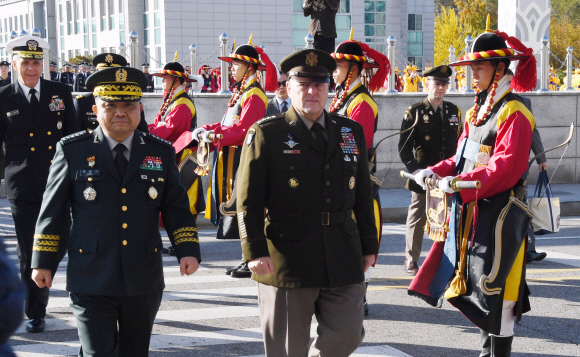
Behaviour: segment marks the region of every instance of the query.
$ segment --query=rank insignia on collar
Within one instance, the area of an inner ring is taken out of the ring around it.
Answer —
[[[300,143],[294,142],[294,141],[290,139],[289,141],[285,142],[285,144],[286,144],[291,148],[292,148]]]
[[[87,187],[83,192],[84,198],[88,201],[93,201],[96,199],[97,193],[94,188],[90,187]]]
[[[143,162],[140,167],[140,169],[155,171],[163,171],[162,162],[161,158],[159,157],[146,156]]]
[[[351,128],[347,127],[342,127],[341,130],[341,132],[346,133],[351,132],[352,130]]]
[[[57,124],[57,129],[60,130],[62,129],[62,121],[59,121]]]
[[[87,158],[88,164],[88,166],[92,168],[93,167],[95,166],[95,156],[92,156]]]

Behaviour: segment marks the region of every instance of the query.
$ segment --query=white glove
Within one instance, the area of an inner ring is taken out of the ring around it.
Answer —
[[[441,179],[439,182],[438,186],[440,190],[446,193],[451,194],[455,193],[455,192],[451,187],[451,181],[455,178],[452,176],[448,176],[446,177]]]
[[[207,130],[201,127],[200,128],[196,128],[192,133],[192,139],[197,141],[200,140],[199,135],[205,133],[203,132],[207,132]]]
[[[426,189],[425,180],[425,179],[434,175],[433,171],[429,169],[423,169],[425,170],[421,170],[415,174],[415,181],[422,189]]]

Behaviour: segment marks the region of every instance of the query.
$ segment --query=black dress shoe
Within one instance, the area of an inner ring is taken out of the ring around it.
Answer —
[[[176,255],[175,251],[173,247],[169,247],[167,248],[168,252],[167,254],[171,256],[176,256]]]
[[[409,274],[415,276],[417,273],[419,269],[419,268],[416,262],[405,260],[404,267],[405,271]]]
[[[244,266],[244,260],[242,259],[239,264],[233,267],[230,267],[225,269],[225,274],[227,275],[231,275],[232,272],[241,268]]]
[[[244,263],[243,266],[236,270],[233,270],[230,275],[234,278],[250,278],[252,274],[252,273],[247,265],[247,264]]]
[[[543,252],[539,253],[535,251],[530,251],[526,253],[526,259],[527,263],[530,263],[534,261],[540,261],[547,257],[547,253]]]
[[[26,326],[27,333],[28,332],[34,333],[43,332],[45,328],[45,320],[42,318],[37,318],[35,319],[31,319]]]
[[[167,247],[166,249],[165,247],[161,249],[162,254],[168,254],[169,251]]]

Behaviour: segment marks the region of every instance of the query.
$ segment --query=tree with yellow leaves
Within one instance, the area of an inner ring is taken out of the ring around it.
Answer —
[[[465,46],[464,39],[464,29],[459,17],[453,8],[446,7],[442,7],[440,13],[436,16],[435,21],[434,30],[435,34],[434,39],[434,64],[439,65],[443,63],[448,56],[450,45],[456,48],[456,54],[459,54]]]
[[[560,60],[565,60],[567,53],[567,47],[572,46],[575,50],[580,48],[580,24],[574,25],[566,15],[561,15],[556,22],[553,17],[550,26],[550,49]],[[550,56],[550,64],[556,68],[560,68],[561,67],[560,63]],[[578,66],[576,62],[573,65]]]

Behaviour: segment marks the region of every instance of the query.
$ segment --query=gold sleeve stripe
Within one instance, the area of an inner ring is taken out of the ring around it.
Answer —
[[[199,241],[196,227],[183,227],[173,232],[174,244],[177,245],[184,242],[194,242],[199,243]]]
[[[178,229],[173,232],[173,235],[175,235],[182,232],[197,232],[197,228],[195,227],[183,227],[179,229]]]
[[[244,101],[249,98],[253,95],[258,95],[264,102],[264,108],[267,108],[268,102],[268,100],[264,92],[260,88],[256,87],[254,87],[244,93],[241,100],[241,104],[243,105]]]
[[[58,240],[56,241],[60,240],[60,235],[52,235],[38,234],[34,234],[33,238],[36,239],[41,239]]]
[[[58,252],[58,248],[56,247],[52,247],[38,246],[34,246],[33,249],[33,251],[39,251],[52,252],[56,253]]]
[[[371,107],[373,110],[375,118],[376,117],[378,113],[378,107],[377,105],[372,98],[365,93],[362,93],[358,95],[352,100],[347,108],[347,116],[350,117],[350,113],[359,105],[364,102],[368,103]]]
[[[192,118],[193,118],[194,115],[195,117],[196,111],[194,104],[189,99],[185,98],[180,98],[174,102],[170,109],[170,111],[174,109],[177,106],[182,104],[186,105],[190,109]]]
[[[516,100],[514,100],[505,104],[502,109],[498,114],[497,125],[498,129],[501,124],[502,124],[512,115],[519,111],[523,114],[530,123],[532,131],[535,126],[535,121],[533,115],[527,108],[524,104]]]
[[[199,243],[199,239],[196,237],[193,237],[189,238],[184,238],[176,239],[175,241],[175,245],[186,242],[190,242]]]
[[[247,233],[245,223],[243,217],[243,212],[238,212],[237,214],[239,230],[241,239],[247,239]]]

